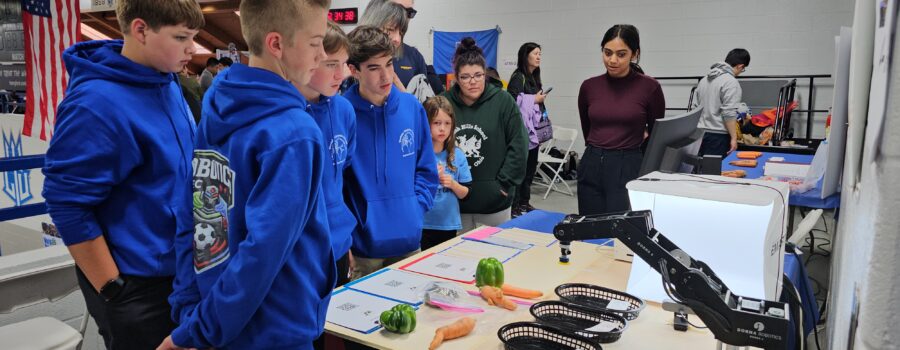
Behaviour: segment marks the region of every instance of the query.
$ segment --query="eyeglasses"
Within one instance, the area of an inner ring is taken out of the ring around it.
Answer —
[[[411,8],[405,8],[405,10],[409,19],[413,19],[416,16],[417,12],[414,8],[410,7]]]
[[[742,66],[741,73],[743,73],[749,71],[750,67],[746,66],[744,66],[743,68]]]
[[[485,77],[485,73],[477,73],[474,75],[460,75],[459,77],[459,81],[465,83],[467,83],[471,81],[478,82],[482,81]]]

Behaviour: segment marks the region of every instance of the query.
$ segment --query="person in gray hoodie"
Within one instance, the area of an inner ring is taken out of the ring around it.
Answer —
[[[696,90],[691,109],[702,107],[701,117],[697,127],[706,131],[700,148],[699,155],[720,155],[724,157],[737,149],[737,112],[742,96],[741,87],[736,78],[748,68],[750,61],[750,55],[747,50],[740,48],[735,48],[728,53],[724,62],[718,62],[711,66],[709,73],[701,80]]]

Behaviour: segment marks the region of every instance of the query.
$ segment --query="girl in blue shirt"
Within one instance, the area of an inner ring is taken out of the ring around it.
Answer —
[[[420,244],[423,251],[455,237],[458,230],[462,228],[459,207],[459,200],[465,200],[469,192],[468,186],[472,179],[469,165],[463,152],[455,146],[455,140],[453,133],[455,126],[454,111],[449,101],[444,96],[438,96],[427,99],[423,104],[427,114],[431,130],[432,142],[438,168],[440,186],[434,198],[434,207],[425,214],[421,240]]]

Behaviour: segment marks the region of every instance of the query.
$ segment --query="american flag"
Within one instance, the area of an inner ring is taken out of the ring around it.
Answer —
[[[22,0],[23,10],[23,26],[25,42],[27,83],[26,92],[27,106],[22,133],[30,137],[39,128],[41,140],[47,140],[52,136],[55,119],[56,108],[63,97],[68,81],[68,76],[62,58],[62,52],[75,43],[80,35],[79,0]]]

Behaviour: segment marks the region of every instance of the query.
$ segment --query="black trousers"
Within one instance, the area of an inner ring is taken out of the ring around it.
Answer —
[[[176,326],[171,317],[171,308],[167,299],[172,292],[173,277],[144,277],[121,275],[126,282],[120,294],[114,299],[107,301],[99,295],[81,271],[76,268],[77,278],[89,312],[96,322],[107,349],[115,350],[124,349],[132,350],[155,349],[161,344],[165,337],[169,336]]]
[[[420,245],[422,251],[433,247],[453,238],[457,236],[457,230],[442,230],[422,229]]]
[[[530,203],[531,191],[531,187],[537,168],[539,150],[540,146],[533,149],[529,150],[527,159],[525,177],[516,194],[517,198],[513,203],[514,207],[518,205],[525,205]]]
[[[726,134],[714,133],[706,132],[703,137],[699,153],[700,156],[707,155],[720,155],[724,159],[727,155],[731,147],[730,142],[731,140],[730,135]]]
[[[626,185],[630,181],[638,177],[642,160],[642,154],[640,149],[617,150],[606,150],[592,146],[588,146],[578,166],[578,207],[580,215],[591,215],[630,210],[630,203]]]

